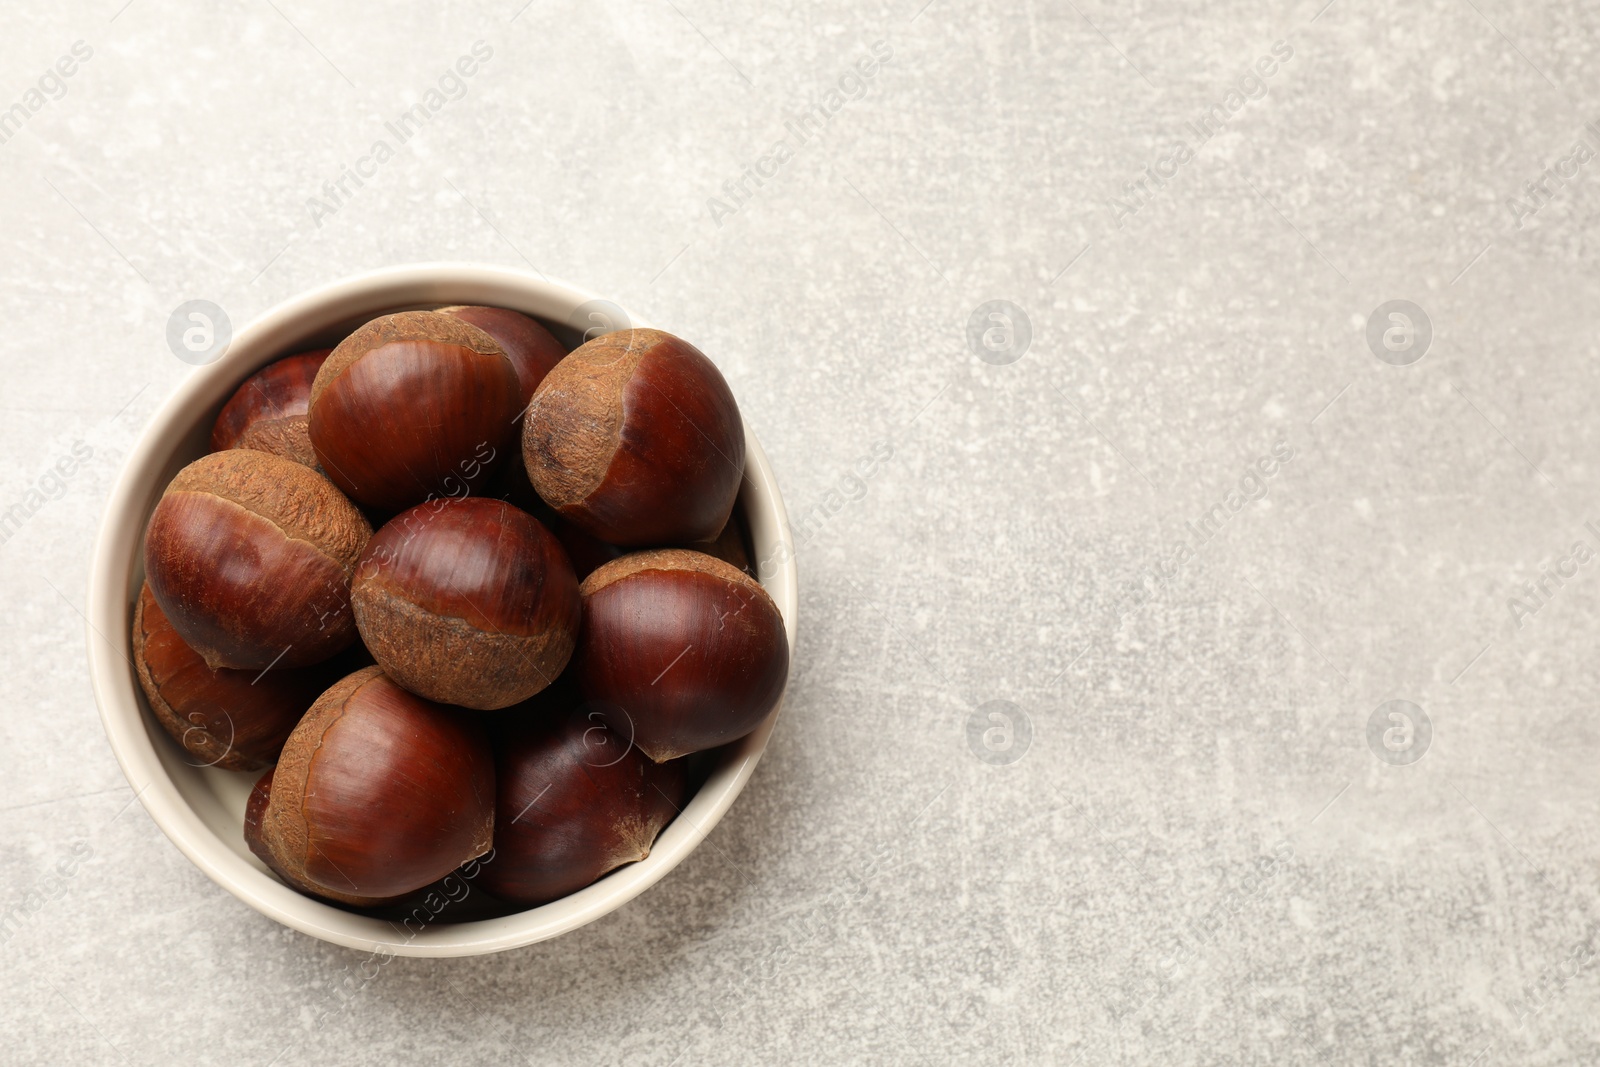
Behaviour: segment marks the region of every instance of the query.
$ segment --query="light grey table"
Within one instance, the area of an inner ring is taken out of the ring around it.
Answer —
[[[1600,586],[1597,286],[1600,15],[1578,0],[1368,0],[825,4],[767,10],[714,0],[393,5],[387,14],[295,0],[241,0],[193,9],[142,0],[28,6],[12,0],[0,24],[0,340],[5,671],[0,676],[0,909],[25,915],[0,934],[0,1059],[7,1063],[209,1064],[578,1063],[1590,1064],[1600,1060],[1596,876]],[[237,324],[304,288],[379,265],[447,258],[533,269],[601,291],[695,341],[721,365],[771,455],[801,532],[800,650],[781,727],[748,792],[690,861],[620,913],[554,942],[486,959],[395,962],[345,1001],[355,955],[277,927],[205,880],[152,825],[111,759],[86,681],[81,607],[96,516],[130,441],[189,369],[166,344],[168,316],[187,299],[214,300]]]

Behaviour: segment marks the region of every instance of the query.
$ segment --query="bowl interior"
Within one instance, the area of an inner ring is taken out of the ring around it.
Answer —
[[[383,270],[326,286],[277,306],[239,332],[221,359],[193,373],[164,405],[136,444],[114,486],[96,546],[88,599],[90,668],[102,719],[116,756],[144,806],[169,838],[213,880],[265,915],[311,935],[353,948],[414,956],[468,955],[502,950],[559,935],[615,909],[662,877],[698,844],[741,792],[765,746],[782,703],[755,732],[715,753],[706,781],[661,836],[647,859],[619,869],[579,893],[539,907],[505,914],[470,886],[394,917],[374,917],[312,900],[286,887],[250,853],[242,838],[243,811],[256,775],[200,766],[167,735],[146,708],[131,662],[132,605],[143,579],[143,528],[162,490],[178,470],[207,451],[211,424],[241,381],[274,359],[310,348],[330,346],[368,319],[395,311],[474,303],[511,308],[540,318],[571,348],[589,331],[645,323],[587,291],[512,271],[440,263]],[[747,462],[739,499],[763,582],[784,616],[792,658],[795,639],[797,588],[786,515],[767,460],[746,424]]]

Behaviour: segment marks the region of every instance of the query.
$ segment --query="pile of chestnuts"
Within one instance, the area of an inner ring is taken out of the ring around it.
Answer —
[[[361,325],[334,347],[285,356],[245,380],[215,419],[209,453],[177,472],[151,513],[143,544],[146,579],[133,607],[134,666],[154,717],[197,764],[258,774],[243,824],[248,847],[289,886],[320,899],[360,908],[393,905],[471,863],[481,886],[508,906],[535,906],[577,891],[621,865],[644,858],[696,785],[697,755],[744,737],[772,711],[787,680],[788,649],[782,616],[751,570],[748,531],[736,506],[745,460],[744,430],[733,395],[716,367],[695,347],[660,330],[622,329],[568,348],[538,320],[505,308],[453,307],[388,314]]]

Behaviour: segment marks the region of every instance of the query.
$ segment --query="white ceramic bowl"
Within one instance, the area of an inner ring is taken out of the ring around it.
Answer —
[[[499,918],[403,924],[356,914],[310,899],[286,887],[249,852],[242,839],[243,806],[255,776],[194,766],[149,713],[130,661],[132,608],[143,578],[142,548],[145,523],[167,482],[180,468],[205,452],[210,428],[221,406],[245,378],[277,357],[335,341],[361,322],[391,311],[462,304],[502,306],[585,330],[596,294],[515,271],[458,264],[423,264],[380,270],[317,288],[275,307],[238,332],[222,358],[194,372],[165,403],[134,447],[112,491],[95,548],[87,604],[90,672],[104,727],[123,771],[149,814],[172,842],[212,880],[258,911],[296,930],[354,949],[427,957],[475,955],[499,951],[557,936],[613,911],[663,877],[695,848],[739,796],[763,752],[779,711],[733,747],[643,861],[620,868],[592,886],[555,902]],[[792,657],[796,630],[797,578],[784,506],[766,456],[746,425],[747,459],[741,497],[765,584],[783,615]]]

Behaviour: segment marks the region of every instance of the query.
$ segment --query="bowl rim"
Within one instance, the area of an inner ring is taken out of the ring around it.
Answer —
[[[96,535],[89,572],[85,616],[91,682],[103,727],[124,775],[156,825],[207,877],[253,909],[291,928],[328,942],[381,955],[452,957],[495,953],[555,937],[609,914],[653,885],[686,858],[721,820],[752,776],[782,709],[783,697],[758,729],[729,747],[728,755],[660,836],[647,859],[617,869],[583,890],[556,901],[502,917],[453,923],[420,922],[418,930],[325,904],[288,888],[252,857],[246,859],[208,827],[171,776],[173,746],[148,715],[131,661],[132,596],[142,578],[143,526],[180,450],[199,424],[195,411],[215,411],[246,377],[316,334],[307,323],[333,324],[404,307],[474,303],[512,308],[561,322],[592,301],[605,301],[635,327],[649,325],[626,309],[586,289],[524,271],[459,262],[426,262],[381,268],[315,286],[268,308],[237,332],[221,357],[192,371],[172,392],[139,434],[116,476]],[[746,421],[746,465],[740,498],[749,522],[760,578],[783,615],[793,671],[797,627],[798,575],[786,509],[769,461]],[[213,769],[195,774],[233,774]]]

